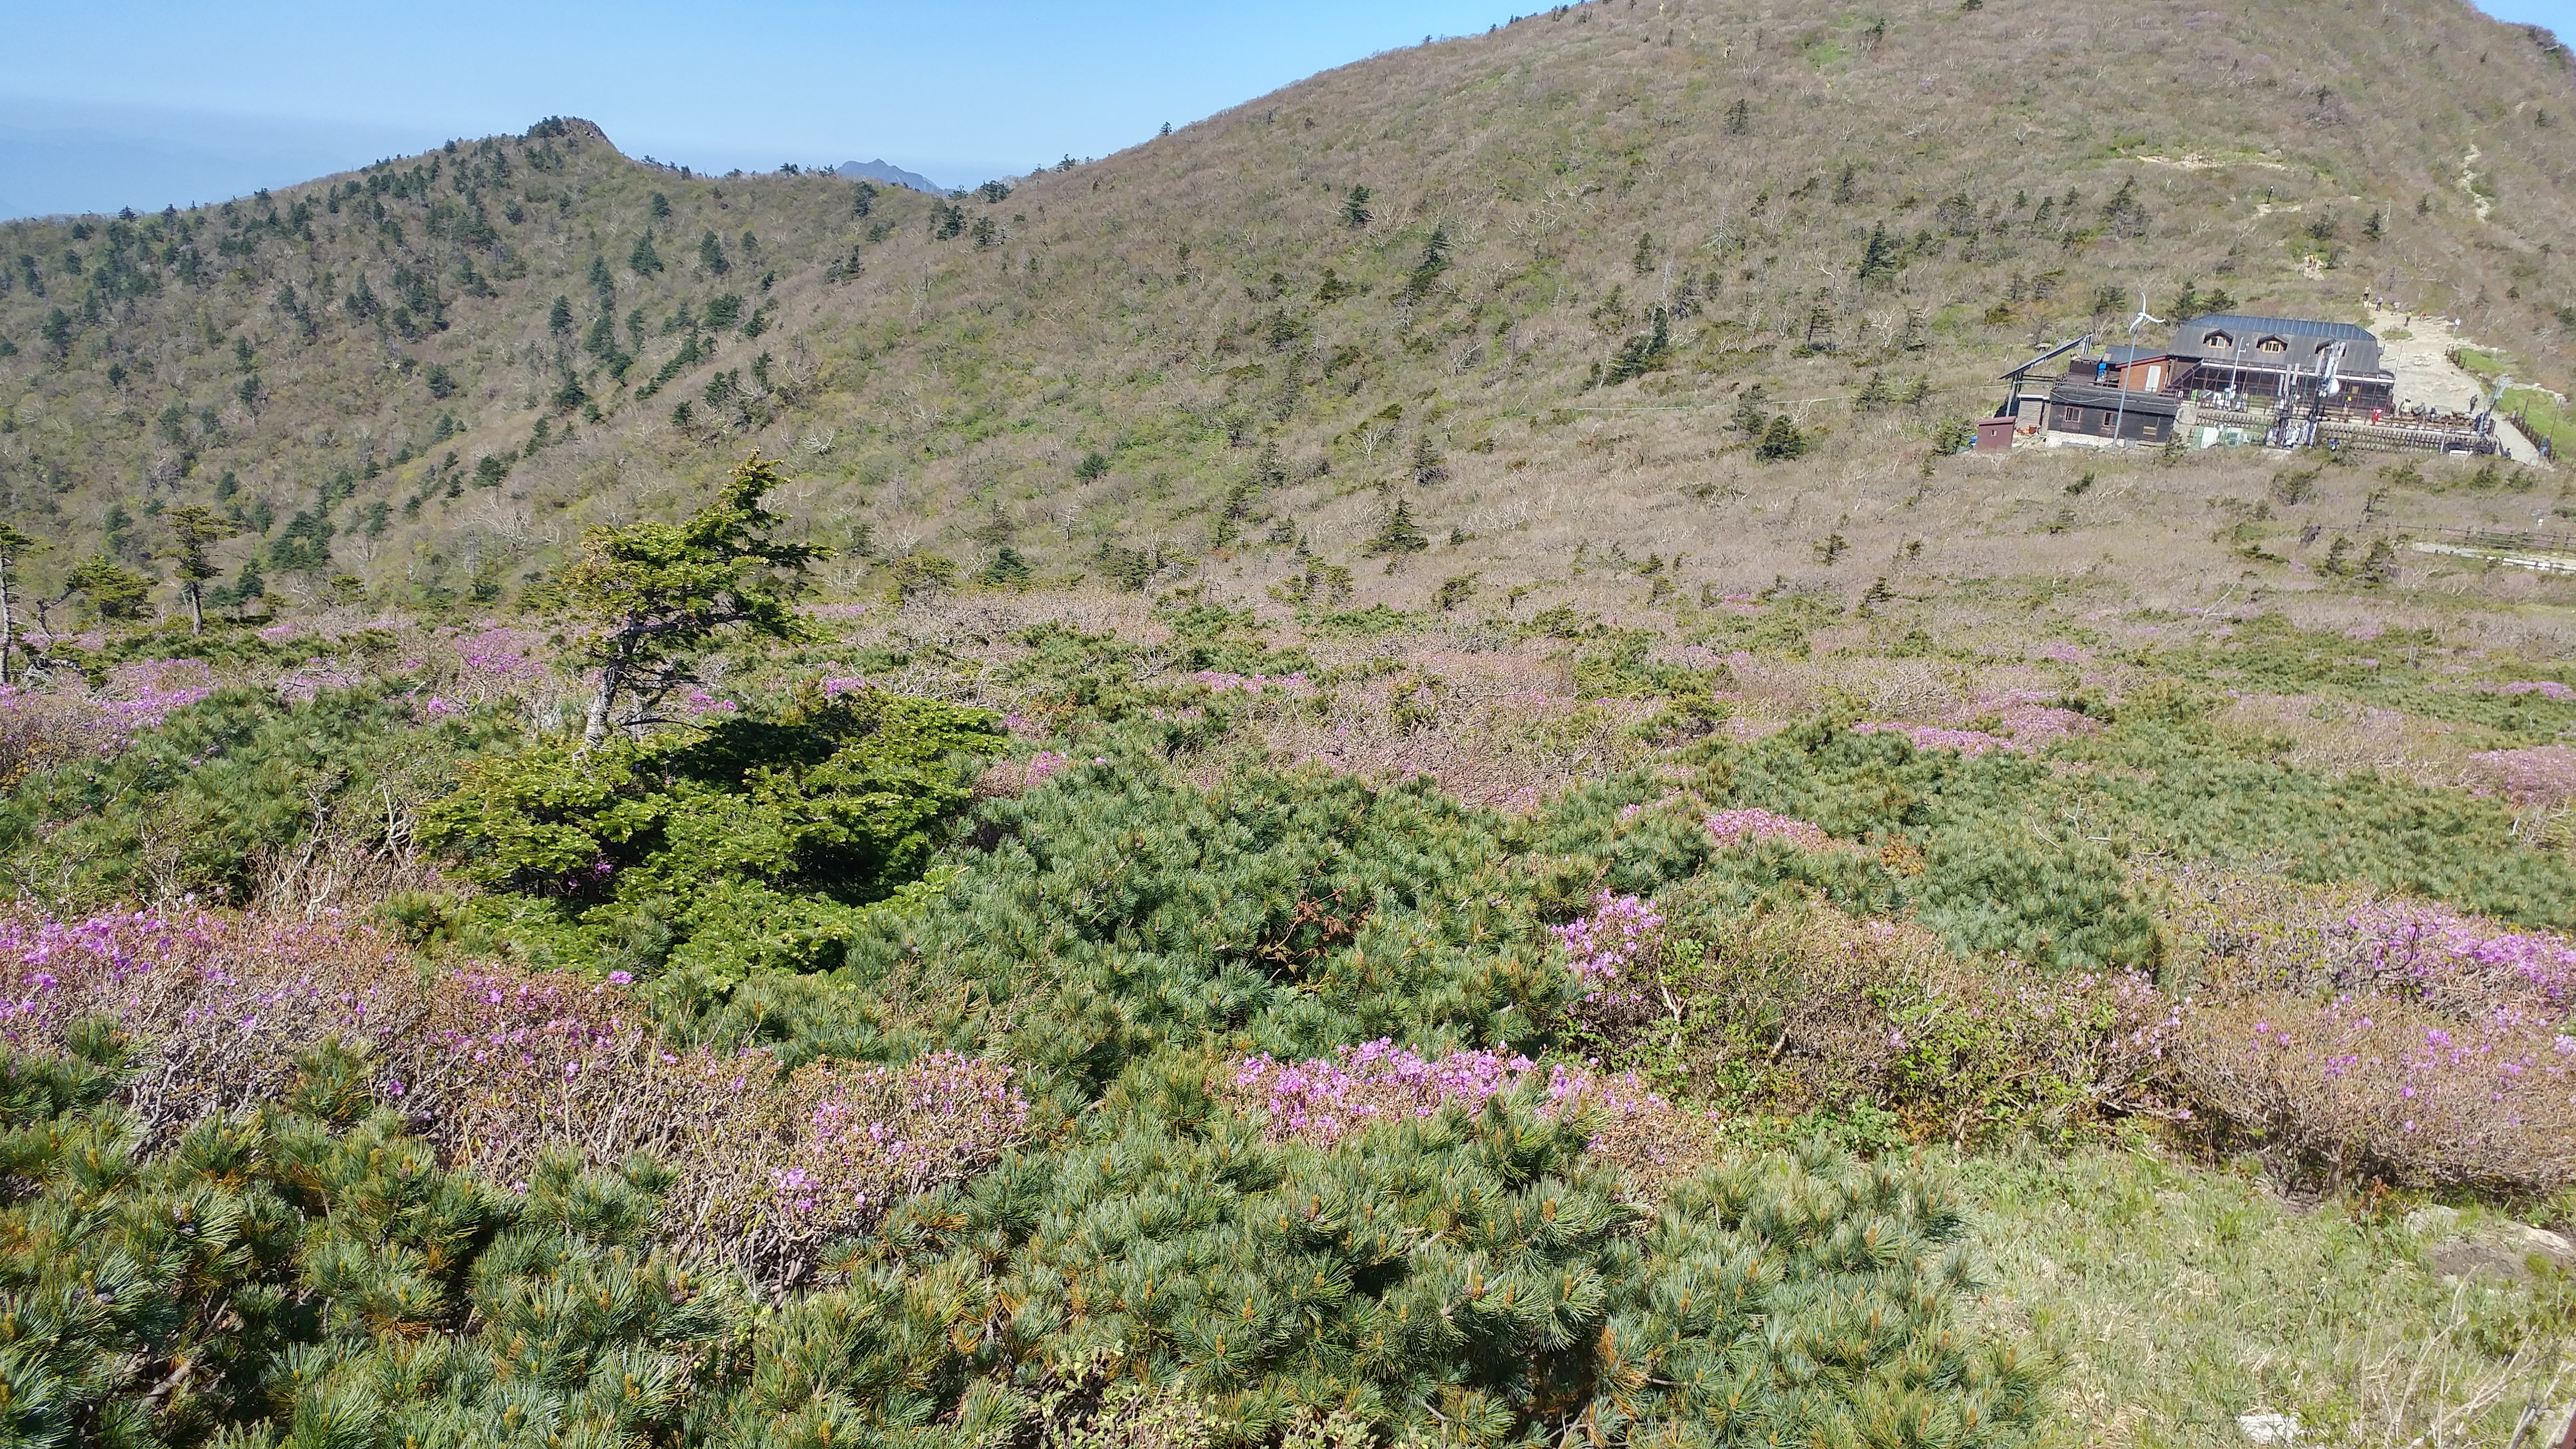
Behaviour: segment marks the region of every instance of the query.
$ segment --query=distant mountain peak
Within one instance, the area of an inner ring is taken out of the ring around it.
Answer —
[[[600,126],[586,119],[556,116],[547,118],[535,124],[526,134],[527,140],[564,139],[577,143],[596,142],[615,150],[615,145]]]
[[[923,176],[879,159],[866,162],[848,161],[835,168],[837,174],[848,177],[870,179],[889,183],[936,195],[944,194],[945,188]]]

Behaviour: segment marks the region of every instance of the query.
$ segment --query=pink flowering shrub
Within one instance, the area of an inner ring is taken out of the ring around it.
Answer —
[[[1707,956],[1667,967],[1681,1011],[1676,1024],[1677,1067],[1695,1094],[1782,1116],[1863,1101],[1896,1115],[1909,1136],[1965,1142],[2032,1123],[2088,1114],[2105,1107],[2160,1110],[2148,1073],[2169,1027],[2170,1008],[2143,979],[2125,974],[2051,972],[2010,962],[1971,963],[1948,953],[1931,931],[1912,923],[1856,919],[1828,905],[1751,915],[1714,934]]]
[[[1270,676],[1258,673],[1249,675],[1215,670],[1200,670],[1192,676],[1196,682],[1217,693],[1236,691],[1255,694],[1274,688],[1292,693],[1302,693],[1310,688],[1309,677],[1301,671],[1279,676]]]
[[[2049,702],[2059,697],[2053,690],[2005,689],[1979,693],[1964,701],[1928,712],[1938,723],[1884,720],[1854,724],[1854,733],[1888,733],[1905,737],[1919,750],[1951,749],[1971,758],[1996,750],[2032,753],[2071,737],[2099,733],[2101,723],[2083,712]]]
[[[500,625],[443,632],[419,657],[401,660],[404,671],[418,675],[442,704],[461,711],[507,700],[529,701],[541,697],[559,684],[553,668],[554,648],[547,636],[534,630]]]
[[[218,686],[204,661],[184,659],[130,663],[111,670],[104,689],[92,692],[64,682],[32,689],[20,684],[0,685],[0,788],[13,783],[28,771],[86,755],[111,755],[123,752],[139,734],[162,725],[174,711],[207,699]]]
[[[2440,907],[2406,902],[2371,902],[2325,930],[2327,942],[2342,947],[2342,959],[2331,963],[2334,985],[2347,992],[2401,997],[2471,1020],[2508,1007],[2542,1012],[2576,1005],[2576,942],[2551,933],[2517,930],[2476,922]]]
[[[1615,895],[1605,890],[1598,893],[1589,913],[1553,929],[1567,952],[1568,968],[1585,991],[1573,1010],[1576,1019],[1604,1032],[1617,1033],[1653,1016],[1656,1001],[1648,993],[1659,963],[1665,917],[1642,897]]]
[[[311,661],[281,677],[274,687],[279,699],[294,703],[311,702],[321,690],[349,689],[363,683],[370,677],[362,665],[354,661],[334,657]]]
[[[1757,807],[1721,810],[1707,818],[1706,826],[1721,846],[1755,844],[1765,840],[1780,840],[1800,850],[1821,850],[1831,848],[1835,842],[1823,829],[1810,823]]]
[[[2576,689],[2566,684],[2554,681],[2514,681],[2495,686],[2495,692],[2510,696],[2534,693],[2554,702],[2576,702]]]
[[[1015,797],[1036,786],[1073,763],[1071,756],[1058,751],[1042,750],[1025,761],[997,760],[986,768],[973,788],[980,797]]]
[[[2018,703],[2000,711],[2001,728],[2010,740],[2009,748],[2021,751],[2037,750],[2071,737],[2099,733],[2100,722],[2079,711],[2045,704]]]
[[[106,1022],[143,1052],[150,1065],[127,1083],[126,1101],[149,1143],[162,1144],[196,1119],[240,1111],[280,1097],[295,1075],[294,1057],[334,1035],[370,1036],[419,1011],[419,991],[411,969],[369,933],[344,931],[329,923],[273,921],[254,927],[240,920],[209,915],[132,912],[61,921],[22,914],[0,915],[0,1047],[41,1056],[59,1049],[68,1027],[85,1020]]]
[[[2403,1183],[2551,1191],[2576,1182],[2576,1038],[2562,1030],[2563,1022],[2506,1009],[2469,1024],[2398,999],[2343,995],[2322,1001],[2279,992],[2188,1011],[2167,1059],[2169,1078],[2179,1091],[2268,1149],[2321,1169],[2331,1183],[2379,1174]]]
[[[1853,732],[1862,734],[1883,733],[1896,734],[1908,739],[1916,750],[1954,750],[1971,759],[1992,750],[2013,748],[2013,742],[2003,737],[1974,729],[1957,729],[1933,725],[1881,721],[1856,723],[1851,727]]]
[[[2179,1005],[2157,1073],[2169,1092],[2199,1106],[2214,1130],[2232,1131],[2335,1180],[2375,1174],[2406,1183],[2550,1190],[2576,1183],[2576,1041],[2568,1011],[2576,1004],[2576,941],[2482,922],[2433,905],[2185,874],[2168,883],[2178,924],[2200,955],[2194,999]]]
[[[902,1196],[969,1175],[1025,1135],[1028,1109],[1006,1066],[938,1053],[899,1067],[816,1062],[788,1073],[764,1050],[736,1054],[665,1047],[621,972],[604,981],[479,969],[426,974],[371,931],[339,924],[133,913],[62,922],[18,914],[0,918],[0,1046],[40,1055],[61,1051],[74,1023],[105,1020],[130,1044],[132,1070],[122,1093],[149,1145],[166,1144],[191,1122],[276,1100],[294,1084],[298,1056],[330,1040],[367,1051],[378,1102],[403,1113],[449,1164],[506,1184],[524,1182],[545,1150],[568,1147],[596,1165],[648,1150],[676,1169],[662,1227],[675,1242],[783,1283],[804,1274],[828,1240],[871,1227]]]
[[[1245,1059],[1224,1085],[1225,1097],[1261,1118],[1272,1140],[1300,1139],[1327,1147],[1378,1124],[1431,1118],[1447,1107],[1474,1110],[1496,1094],[1543,1085],[1546,1115],[1586,1110],[1599,1114],[1592,1150],[1642,1178],[1655,1179],[1687,1171],[1707,1158],[1710,1137],[1706,1125],[1647,1089],[1635,1074],[1601,1075],[1561,1064],[1542,1067],[1527,1057],[1492,1051],[1458,1051],[1429,1060],[1385,1039],[1338,1050],[1334,1060],[1281,1061],[1263,1053]]]
[[[122,724],[97,707],[86,694],[69,690],[28,690],[15,685],[0,685],[0,789],[10,788],[29,773],[74,759],[113,752],[122,746]]]
[[[1596,988],[1619,985],[1626,978],[1650,970],[1665,919],[1648,900],[1632,895],[1615,895],[1605,889],[1596,896],[1591,913],[1554,928],[1568,955],[1569,967],[1583,985]]]
[[[1259,708],[1253,724],[1279,766],[1308,765],[1377,782],[1425,778],[1460,802],[1523,814],[1562,790],[1652,760],[1657,750],[1631,729],[1657,714],[1659,704],[1625,699],[1578,700],[1563,665],[1516,652],[1442,653],[1412,654],[1412,671],[1364,676],[1298,694],[1297,707]]]
[[[2472,789],[2483,793],[2501,795],[2516,806],[2554,808],[2576,803],[2576,748],[2562,745],[2484,752],[2469,756],[2464,776]]]

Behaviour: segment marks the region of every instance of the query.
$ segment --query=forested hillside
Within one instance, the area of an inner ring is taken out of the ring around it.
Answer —
[[[653,514],[751,444],[797,460],[795,514],[843,552],[827,583],[849,593],[950,579],[1206,579],[1246,598],[1266,587],[1424,602],[1432,578],[1354,581],[1361,554],[1439,550],[1441,575],[1550,595],[1606,550],[1693,559],[1690,583],[1815,573],[1826,536],[1903,543],[1895,477],[1950,446],[2021,349],[2129,318],[2234,305],[2354,319],[2365,291],[2459,318],[2525,380],[2567,388],[2576,276],[2559,240],[2576,232],[2576,71],[2564,46],[2444,0],[2381,4],[1912,5],[1824,14],[1720,0],[1650,7],[1609,0],[1346,66],[1117,155],[940,199],[810,171],[708,178],[630,161],[590,125],[567,120],[190,212],[16,223],[0,230],[0,505],[49,546],[26,565],[40,596],[70,589],[74,614],[180,608],[172,509],[199,504],[240,531],[212,543],[206,598],[220,613],[341,602],[433,608],[514,599],[588,524]]]

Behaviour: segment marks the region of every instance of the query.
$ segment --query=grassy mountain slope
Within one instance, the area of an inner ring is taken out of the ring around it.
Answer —
[[[1444,570],[1548,589],[1607,547],[1689,554],[1695,581],[1730,583],[1834,565],[1829,534],[1875,545],[1937,522],[1892,515],[1938,424],[1989,408],[1993,373],[2027,346],[2126,318],[2142,288],[2161,317],[2222,292],[2244,307],[2357,318],[2365,290],[2459,317],[2528,379],[2567,388],[2576,274],[2556,239],[2576,234],[2576,72],[2564,47],[2446,0],[2364,4],[1905,5],[1828,14],[1721,0],[1650,8],[1609,0],[1335,70],[1107,160],[946,201],[889,188],[869,200],[828,174],[692,177],[626,160],[588,125],[567,121],[185,215],[15,224],[1,230],[0,505],[52,544],[31,575],[41,591],[98,549],[166,576],[160,511],[186,501],[231,511],[246,529],[216,551],[229,577],[254,560],[274,593],[416,606],[505,597],[547,568],[584,524],[658,512],[752,445],[792,455],[814,531],[848,547],[832,583],[862,591],[886,559],[922,550],[983,569],[1007,546],[1039,578],[1204,576],[1229,592],[1334,590],[1402,503]],[[1374,570],[1352,590],[1418,604],[1429,583]],[[1763,462],[1773,417],[1788,417],[1807,453]]]

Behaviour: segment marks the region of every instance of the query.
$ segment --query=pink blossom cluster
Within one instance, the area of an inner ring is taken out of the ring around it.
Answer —
[[[2534,693],[2554,702],[2576,702],[2576,689],[2566,684],[2554,681],[2514,681],[2495,686],[2495,692],[2510,696]]]
[[[2517,806],[2557,807],[2576,801],[2576,747],[2555,745],[2520,749],[2484,752],[2470,755],[2465,774],[2472,788],[2480,793],[2500,795]]]
[[[1705,825],[1721,846],[1757,843],[1764,840],[1781,840],[1801,850],[1820,850],[1830,848],[1834,842],[1824,830],[1810,823],[1757,807],[1720,810],[1707,818]]]
[[[121,722],[129,736],[161,726],[174,711],[205,700],[217,688],[213,673],[205,662],[191,658],[133,663],[110,670],[107,689],[98,702],[111,717]]]
[[[2498,1186],[2549,1191],[2576,1183],[2576,1046],[2568,1011],[2576,1002],[2576,940],[2477,920],[2438,906],[2395,900],[2343,900],[2329,909],[2257,908],[2243,916],[2221,899],[2213,926],[2236,940],[2200,998],[2128,1015],[2160,1018],[2136,1041],[2117,1042],[2135,1076],[2331,1173],[2370,1171],[2406,1183]]]
[[[1598,893],[1588,914],[1554,928],[1568,955],[1569,968],[1581,983],[1596,992],[1621,982],[1631,969],[1651,964],[1666,920],[1647,899],[1632,895],[1617,895],[1605,890]]]
[[[814,1100],[800,1105],[805,1129],[785,1165],[772,1169],[771,1184],[785,1210],[804,1217],[841,1209],[840,1215],[873,1218],[902,1197],[966,1175],[984,1159],[992,1142],[1020,1140],[1027,1128],[1030,1105],[1015,1086],[1011,1067],[941,1050],[899,1068],[876,1066],[805,1074],[790,1081]]]
[[[1268,1135],[1275,1140],[1301,1139],[1327,1147],[1378,1123],[1430,1118],[1447,1106],[1477,1107],[1490,1098],[1539,1077],[1541,1066],[1525,1056],[1494,1051],[1458,1051],[1430,1060],[1384,1039],[1339,1050],[1332,1061],[1283,1062],[1263,1053],[1244,1059],[1230,1081],[1233,1095],[1265,1118]],[[1606,1078],[1562,1064],[1545,1067],[1546,1100],[1552,1111],[1576,1101],[1601,1109],[1611,1117],[1670,1111],[1670,1103],[1648,1090],[1633,1073]]]
[[[536,694],[552,675],[552,645],[546,635],[533,630],[494,624],[446,631],[439,637],[439,648],[400,661],[401,670],[418,675],[424,685],[436,688],[424,710],[437,718],[504,701],[525,700]]]
[[[1921,724],[1882,721],[1858,723],[1852,726],[1852,732],[1864,734],[1887,733],[1906,737],[1918,751],[1955,750],[1969,758],[1975,758],[1991,750],[2011,750],[2015,741],[1982,731]]]
[[[869,685],[864,676],[825,676],[819,682],[819,687],[825,698],[830,699],[867,689]]]
[[[20,685],[0,685],[0,778],[6,778],[7,756],[64,753],[118,754],[130,747],[138,735],[161,726],[173,712],[209,698],[217,686],[211,670],[202,660],[180,659],[131,663],[111,670],[104,690],[93,692],[65,687],[30,689]]]
[[[1058,751],[1044,750],[1024,762],[1001,759],[989,765],[975,787],[976,794],[989,797],[1016,797],[1074,763],[1071,757]]]
[[[548,671],[545,636],[530,630],[492,624],[455,639],[462,674],[469,679],[504,688],[526,686],[542,680]]]
[[[2383,901],[2354,912],[2329,932],[2345,944],[2337,985],[2350,992],[2398,995],[2472,1017],[2509,1006],[2564,1006],[2576,998],[2576,942],[2551,933],[2510,930],[2469,920],[2439,907]]]
[[[2019,704],[2003,710],[2000,715],[2003,728],[2010,739],[2009,748],[2016,750],[2036,750],[2070,737],[2097,733],[2101,727],[2098,721],[2080,711],[2040,704]]]
[[[372,1036],[401,1018],[415,991],[408,974],[369,933],[343,931],[336,921],[277,921],[251,930],[235,919],[195,912],[111,912],[68,921],[21,913],[0,914],[0,1046],[40,1056],[58,1050],[71,1023],[103,1019],[131,1041],[150,1044],[164,1070],[134,1077],[127,1103],[149,1138],[157,1140],[204,1115],[241,1110],[274,1097],[292,1075],[292,1056],[330,1036]]]
[[[1304,691],[1310,687],[1309,677],[1302,671],[1276,676],[1257,673],[1248,675],[1214,670],[1200,670],[1193,675],[1194,680],[1215,692],[1238,690],[1248,693],[1259,693],[1266,689],[1276,688],[1292,693]]]
[[[967,1175],[1022,1137],[1028,1112],[1005,1067],[942,1054],[897,1067],[818,1063],[788,1073],[765,1051],[729,1053],[664,1045],[621,971],[597,982],[573,975],[472,969],[428,975],[371,931],[343,924],[136,911],[64,922],[26,914],[0,915],[0,1045],[37,1055],[60,1052],[71,1023],[106,1017],[133,1046],[138,1065],[121,1094],[150,1143],[164,1143],[192,1121],[277,1100],[293,1082],[298,1056],[328,1039],[371,1043],[378,1101],[403,1112],[448,1161],[505,1183],[524,1180],[542,1151],[567,1146],[598,1162],[649,1150],[679,1169],[664,1227],[690,1246],[766,1271],[809,1258],[813,1242],[866,1227],[904,1194]],[[829,1191],[785,1191],[797,1171]]]
[[[2528,1014],[2504,1008],[2472,1026],[2427,1013],[2402,1001],[2341,996],[2324,1003],[2274,998],[2208,1014],[2187,1028],[2195,1038],[2177,1057],[2177,1072],[2193,1095],[2322,1159],[2370,1163],[2405,1180],[2446,1184],[2501,1184],[2532,1188],[2561,1187],[2576,1177],[2576,1038]]]
[[[2048,641],[2032,651],[2033,657],[2069,664],[2082,664],[2090,661],[2090,653],[2077,645],[2064,641]]]
[[[680,702],[684,712],[692,717],[713,714],[731,714],[737,712],[739,706],[733,701],[720,698],[701,688],[693,687],[686,691]]]

